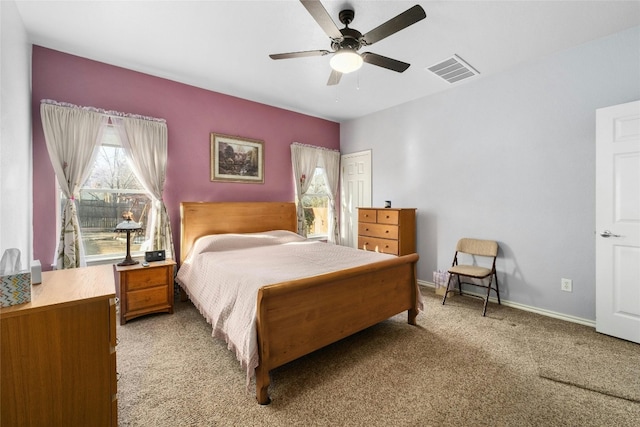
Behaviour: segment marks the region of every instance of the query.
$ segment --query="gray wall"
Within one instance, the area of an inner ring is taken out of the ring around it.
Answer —
[[[451,262],[457,240],[461,237],[496,239],[501,247],[497,266],[502,298],[512,302],[584,320],[595,320],[595,109],[640,99],[640,27],[636,27],[518,67],[496,75],[477,78],[438,94],[341,124],[341,151],[345,154],[372,148],[373,206],[383,206],[383,200],[392,200],[394,207],[414,207],[418,209],[417,234],[419,256],[418,279],[431,282],[433,270],[447,268]],[[560,278],[573,279],[573,293],[560,291]]]
[[[0,1],[0,81],[1,85],[0,108],[0,194],[2,199],[0,205],[0,257],[6,248],[19,248],[22,254],[22,266],[25,270],[30,264],[33,251],[32,246],[32,192],[31,97],[31,46],[14,1]]]

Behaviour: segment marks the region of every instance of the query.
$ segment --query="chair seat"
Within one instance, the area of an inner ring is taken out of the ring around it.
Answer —
[[[477,266],[465,265],[456,265],[449,268],[448,272],[451,274],[457,274],[465,276],[473,277],[478,278],[483,278],[489,276],[492,272],[492,270],[487,268]]]

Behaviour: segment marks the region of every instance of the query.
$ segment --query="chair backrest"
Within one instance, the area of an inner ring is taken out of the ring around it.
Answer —
[[[458,241],[456,248],[456,251],[465,253],[473,255],[485,256],[490,257],[496,257],[498,250],[498,245],[496,241],[488,240],[483,240],[467,238],[463,238]]]

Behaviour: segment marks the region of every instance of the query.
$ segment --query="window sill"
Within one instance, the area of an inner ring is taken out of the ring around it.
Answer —
[[[87,266],[99,265],[110,264],[114,264],[120,262],[125,258],[126,254],[119,254],[115,255],[111,254],[110,255],[94,256],[88,257],[86,260]],[[135,253],[131,255],[132,259],[137,260],[141,262],[144,261],[144,253]]]

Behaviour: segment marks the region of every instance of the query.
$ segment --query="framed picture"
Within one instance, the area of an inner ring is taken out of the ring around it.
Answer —
[[[239,182],[248,183],[264,183],[264,141],[212,133],[210,134],[211,155],[211,181]]]

